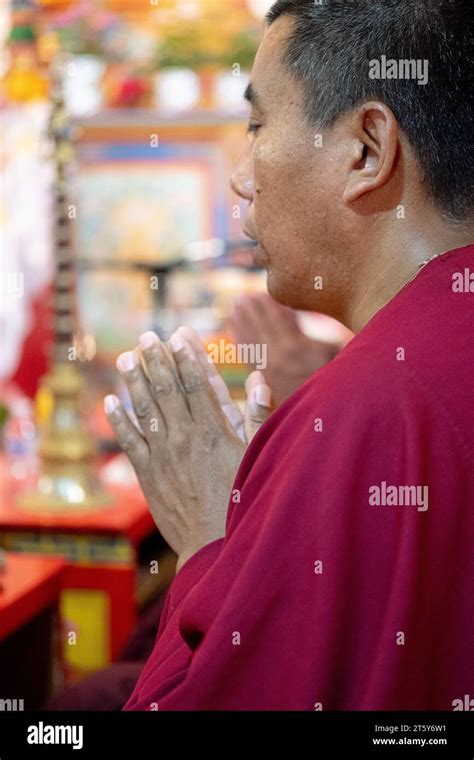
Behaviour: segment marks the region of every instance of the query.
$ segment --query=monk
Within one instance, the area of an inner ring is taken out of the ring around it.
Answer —
[[[231,181],[235,190],[248,204],[245,231],[256,240],[255,262],[266,270],[269,294],[282,305],[329,314],[355,333],[354,339],[274,411],[263,375],[249,377],[247,414],[241,418],[191,330],[181,327],[166,346],[147,332],[136,349],[119,357],[118,366],[132,397],[137,420],[131,422],[115,396],[105,398],[108,417],[135,468],[157,526],[179,558],[177,572],[168,593],[154,647],[125,710],[458,710],[474,704],[474,183],[473,20],[468,3],[460,0],[365,0],[355,3],[344,0],[280,0],[270,10],[247,92],[251,108],[248,147]]]

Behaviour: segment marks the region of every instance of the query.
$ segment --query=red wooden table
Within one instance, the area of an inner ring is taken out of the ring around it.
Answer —
[[[136,588],[139,546],[144,540],[157,532],[144,498],[138,486],[128,487],[108,487],[113,499],[111,504],[92,512],[51,514],[23,511],[17,502],[18,485],[5,475],[5,464],[3,463],[4,487],[0,496],[0,546],[10,551],[40,554],[64,558],[68,562],[63,577],[60,604],[63,631],[65,635],[64,656],[67,667],[67,680],[72,680],[107,665],[118,657],[135,624],[136,618]]]
[[[46,608],[54,605],[58,599],[61,587],[61,577],[66,565],[65,561],[59,559],[28,555],[17,555],[9,552],[6,556],[5,568],[0,573],[0,642],[6,638]]]
[[[55,670],[57,607],[66,563],[60,559],[7,553],[5,566],[0,573],[0,672],[2,707],[8,710],[35,708],[41,706],[52,690]]]

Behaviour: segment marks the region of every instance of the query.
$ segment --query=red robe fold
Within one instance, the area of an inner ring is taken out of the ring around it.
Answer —
[[[203,548],[180,569],[171,586],[154,649],[125,710],[453,710],[465,696],[474,697],[474,293],[460,289],[458,274],[474,273],[474,245],[444,254],[432,262],[368,323],[332,363],[317,372],[264,424],[247,451],[235,480],[241,502],[230,501],[226,537]]]

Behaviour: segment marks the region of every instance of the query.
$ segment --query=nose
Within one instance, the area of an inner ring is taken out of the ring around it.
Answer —
[[[252,166],[252,155],[251,146],[249,145],[240,158],[231,176],[230,183],[232,188],[236,194],[248,201],[252,201],[254,196],[254,186]]]

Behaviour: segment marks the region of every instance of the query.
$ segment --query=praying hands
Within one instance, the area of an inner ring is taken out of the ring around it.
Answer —
[[[244,415],[235,405],[222,378],[212,364],[196,333],[189,328],[180,328],[172,337],[169,344],[163,344],[152,331],[143,335],[137,348],[120,356],[117,365],[129,391],[140,429],[130,419],[116,396],[107,396],[105,400],[106,414],[121,447],[131,461],[156,524],[165,539],[178,556],[178,569],[197,551],[205,545],[224,536],[228,503],[234,478],[248,442],[271,412],[271,393],[260,372],[251,373],[246,383],[247,401]]]

